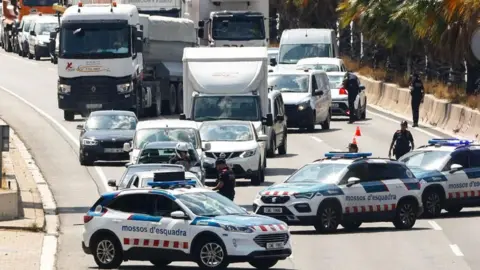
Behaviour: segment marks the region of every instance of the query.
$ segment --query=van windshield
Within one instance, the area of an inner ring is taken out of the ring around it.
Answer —
[[[281,75],[269,75],[268,79],[268,83],[269,87],[273,87],[273,90],[278,90],[282,92],[308,92],[309,82],[309,75],[291,75],[283,74]]]
[[[323,57],[334,57],[331,54],[331,44],[284,44],[280,46],[279,59],[279,64],[296,64],[299,60],[304,58]]]
[[[196,121],[206,121],[223,119],[253,121],[261,121],[261,112],[259,100],[258,96],[199,96],[194,99],[193,120]]]

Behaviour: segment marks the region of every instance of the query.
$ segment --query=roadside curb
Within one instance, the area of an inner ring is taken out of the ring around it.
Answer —
[[[55,269],[55,265],[59,228],[59,218],[57,214],[57,207],[52,193],[40,170],[36,164],[33,158],[28,151],[25,145],[16,134],[14,130],[11,129],[10,133],[14,143],[20,154],[25,161],[30,172],[37,186],[41,199],[45,216],[45,232],[43,240],[40,262],[40,270],[50,270]]]

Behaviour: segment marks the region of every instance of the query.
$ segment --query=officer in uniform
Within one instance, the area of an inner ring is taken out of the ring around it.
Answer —
[[[228,198],[233,201],[235,196],[235,177],[233,172],[227,165],[225,160],[223,159],[218,159],[215,164],[218,172],[217,186],[212,189],[219,192],[218,193]]]
[[[411,74],[410,81],[411,104],[412,109],[413,123],[413,127],[418,127],[419,111],[420,104],[423,103],[424,97],[424,88],[423,83],[420,77],[417,73]]]
[[[413,136],[409,130],[407,130],[408,126],[408,125],[407,121],[402,121],[401,124],[401,129],[396,131],[393,136],[393,137],[389,151],[388,157],[390,158],[392,153],[392,149],[393,147],[393,152],[397,160],[402,156],[409,152],[410,150],[414,149],[414,141]]]
[[[358,116],[356,116],[355,112],[355,108],[354,106],[356,98],[360,90],[359,80],[357,76],[351,72],[347,72],[345,75],[343,82],[343,87],[347,90],[348,94],[349,116],[349,124],[354,123],[354,122]]]
[[[348,151],[351,153],[358,153],[358,148],[357,144],[351,143],[350,143],[348,147]]]

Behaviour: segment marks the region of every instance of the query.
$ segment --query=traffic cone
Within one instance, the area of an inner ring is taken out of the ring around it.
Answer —
[[[361,132],[359,126],[357,126],[355,134],[355,136],[361,136]]]
[[[355,136],[352,141],[352,145],[353,144],[357,145],[357,142]]]

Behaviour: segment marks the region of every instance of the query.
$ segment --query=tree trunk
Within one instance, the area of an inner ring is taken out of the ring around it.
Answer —
[[[352,27],[352,38],[351,49],[352,47],[351,54],[351,58],[358,61],[359,59],[360,61],[361,53],[361,45],[362,47],[361,40],[361,34],[359,24],[358,22],[353,22]]]
[[[480,64],[479,62],[467,61],[467,66],[466,64],[467,70],[467,82],[466,93],[470,95],[471,94],[479,94],[480,92]]]
[[[350,25],[349,25],[342,29],[340,29],[339,42],[339,50],[341,55],[344,56],[351,56],[352,45],[351,40],[351,29]]]

